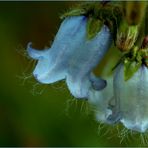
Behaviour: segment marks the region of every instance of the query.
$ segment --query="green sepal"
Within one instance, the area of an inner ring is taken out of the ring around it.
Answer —
[[[123,17],[122,9],[123,8],[118,5],[115,5],[115,4],[113,5],[109,5],[105,7],[100,8],[98,14],[98,18],[107,24],[107,25],[110,29],[111,32],[113,36],[114,43],[116,44],[117,32],[118,29],[120,25],[120,23]]]
[[[90,40],[95,37],[102,27],[103,23],[99,20],[93,17],[89,17],[87,23],[87,39]]]
[[[71,10],[67,12],[66,12],[59,17],[62,19],[63,19],[70,16],[77,16],[86,14],[86,10],[82,8],[76,8]]]
[[[136,45],[132,50],[132,51],[128,53],[125,55],[124,64],[124,80],[126,81],[130,79],[138,70],[141,66],[142,64],[142,54]]]
[[[83,15],[87,16],[91,13],[90,12],[92,13],[94,10],[96,4],[99,5],[95,2],[83,2],[85,3],[81,3],[75,6],[74,6],[66,12],[59,17],[62,19],[63,19],[70,16],[78,16]]]
[[[139,30],[138,27],[139,29],[138,25],[133,26],[135,25],[129,26],[128,24],[124,19],[121,23],[119,28],[118,29],[117,34],[116,45],[122,52],[129,51],[134,45],[137,39],[139,31],[138,33]]]
[[[142,62],[131,61],[129,60],[125,60],[124,63],[124,80],[126,81],[130,79],[138,70],[141,66]]]
[[[130,79],[137,71],[141,66],[143,63],[143,59],[147,52],[147,50],[139,50],[137,46],[136,46],[129,52],[125,53],[114,67],[113,70],[120,64],[123,63],[124,67],[124,80],[126,81]]]
[[[145,49],[141,49],[137,56],[137,59],[138,57],[140,60],[140,57],[143,63],[144,64],[146,64],[144,65],[148,67],[148,49],[147,48]]]

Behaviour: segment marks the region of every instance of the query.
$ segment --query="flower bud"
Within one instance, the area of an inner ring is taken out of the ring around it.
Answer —
[[[129,51],[134,45],[138,35],[138,26],[136,25],[129,26],[126,21],[123,21],[121,24],[117,33],[116,45],[118,49],[119,48],[121,51],[125,52],[123,51]]]

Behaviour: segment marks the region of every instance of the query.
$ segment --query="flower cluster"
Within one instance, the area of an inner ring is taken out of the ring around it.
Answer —
[[[92,92],[88,101],[96,107],[96,118],[100,121],[111,124],[114,124],[120,122],[126,127],[129,129],[139,132],[145,132],[148,128],[148,94],[147,90],[148,86],[148,72],[147,61],[148,49],[139,49],[135,46],[131,51],[126,54],[122,58],[121,62],[117,66],[112,79],[110,76],[107,80],[107,86],[106,88],[102,90],[97,92],[97,91]]]
[[[27,51],[30,57],[37,60],[37,64],[33,73],[33,74],[37,81],[44,84],[50,84],[61,80],[65,81],[70,92],[74,97],[80,99],[80,98],[87,99],[89,103],[95,107],[95,112],[97,120],[104,123],[115,124],[119,122],[129,129],[140,132],[145,132],[148,127],[148,95],[147,91],[148,85],[148,59],[147,61],[148,54],[148,50],[147,48],[148,42],[145,37],[141,47],[135,45],[139,34],[140,23],[132,24],[133,23],[128,24],[129,18],[127,22],[120,10],[120,7],[104,4],[98,7],[98,4],[94,3],[92,4],[88,3],[78,8],[66,13],[62,17],[64,19],[60,27],[50,48],[42,50],[33,49],[32,44],[28,43]],[[112,76],[101,78],[101,76],[96,76],[93,72],[94,68],[99,65],[101,61],[110,48],[114,42],[114,47],[118,48],[122,53],[121,58],[115,67],[114,75]],[[130,16],[130,12],[128,12],[128,16]]]

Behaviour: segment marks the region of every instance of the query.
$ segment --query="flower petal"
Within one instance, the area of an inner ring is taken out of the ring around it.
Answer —
[[[30,56],[35,59],[38,59],[38,62],[35,69],[33,73],[36,78],[39,82],[49,84],[65,78],[67,69],[67,67],[69,60],[73,54],[73,51],[74,53],[76,47],[79,46],[79,43],[82,42],[82,38],[84,38],[85,34],[85,30],[83,26],[83,22],[85,19],[84,15],[79,17],[72,17],[65,19],[60,28],[56,36],[52,46],[50,49],[41,51],[40,50],[36,50],[32,48],[31,47],[31,43],[28,44],[28,48],[27,49],[29,56]],[[77,32],[78,30],[79,34]]]
[[[124,69],[122,64],[118,66],[114,79],[114,85],[115,93],[116,107],[118,112],[119,110],[122,114],[122,117],[121,122],[129,129],[134,130],[140,132],[145,132],[148,127],[148,94],[147,90],[148,86],[148,68],[143,65],[134,75],[132,78],[127,81],[124,81]]]
[[[90,89],[91,85],[90,81],[88,77],[89,76],[83,77],[83,78],[78,75],[76,74],[78,73],[73,73],[72,75],[68,75],[66,80],[67,84],[68,87],[72,95],[76,97],[77,98],[85,98],[85,100],[88,96],[88,90]]]
[[[106,80],[104,80],[95,76],[93,73],[91,73],[90,78],[91,84],[92,82],[92,87],[96,90],[100,90],[106,87],[107,83]]]
[[[112,40],[112,38],[111,34],[109,30],[106,26],[103,26],[101,30],[97,35],[96,37],[91,40],[87,40],[85,35],[82,44],[79,45],[79,48],[75,49],[75,53],[74,51],[72,58],[71,57],[70,62],[68,70],[68,76],[71,75],[69,76],[73,75],[73,78],[69,79],[68,77],[67,82],[68,86],[72,94],[74,95],[75,94],[72,92],[76,92],[77,89],[74,87],[72,87],[72,83],[77,83],[79,81],[74,81],[76,76],[80,78],[79,79],[81,86],[85,87],[80,89],[83,89],[83,93],[86,92],[83,95],[83,97],[88,97],[89,92],[88,94],[90,88],[99,89],[105,87],[104,81],[102,81],[98,78],[93,78],[91,79],[92,76],[90,76],[92,72],[92,71],[99,63],[102,59],[105,54],[109,48],[111,44]],[[82,95],[80,95],[80,97],[77,95],[78,98],[82,98]],[[83,80],[86,80],[86,78],[88,79],[87,82]],[[84,91],[84,88],[85,89],[87,90]],[[87,85],[85,84],[86,82],[87,84]],[[86,34],[86,29],[85,32]]]
[[[65,74],[64,70],[60,67],[55,68],[54,63],[54,57],[50,57],[52,56],[51,50],[52,51],[51,49],[45,50],[39,51],[41,50],[36,50],[31,47],[31,43],[29,43],[28,46],[27,50],[29,55],[35,59],[38,59],[38,62],[33,73],[34,77],[41,83],[46,83],[44,84],[52,83],[65,78]]]
[[[110,102],[112,95],[113,97],[113,90],[112,77],[105,78],[107,79],[107,87],[102,90],[98,91],[96,91],[93,89],[92,88],[89,92],[89,98],[88,100],[91,105],[95,108],[95,112],[97,120],[103,122],[105,122],[106,124],[107,120],[107,119],[112,112],[108,107],[109,105],[109,100]]]
[[[66,75],[66,73],[64,69],[61,68],[63,67],[54,67],[47,69],[46,68],[47,72],[45,73],[41,73],[42,71],[40,72],[42,64],[42,62],[40,67],[38,62],[38,67],[36,67],[33,73],[33,74],[37,80],[41,83],[46,84],[53,83],[63,79],[65,79]]]
[[[31,47],[32,45],[31,41],[29,44],[28,42],[27,48],[27,52],[30,57],[34,59],[38,59],[37,60],[43,57],[47,54],[48,50],[47,49],[43,50],[38,50],[34,49]]]

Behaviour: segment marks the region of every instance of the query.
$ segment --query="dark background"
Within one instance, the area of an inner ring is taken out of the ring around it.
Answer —
[[[31,75],[35,62],[28,58],[25,49],[28,42],[32,41],[37,49],[42,49],[46,46],[50,46],[57,31],[61,21],[59,17],[62,13],[75,3],[79,2],[0,2],[0,146],[141,146],[139,145],[146,146],[146,140],[142,141],[141,135],[134,135],[123,133],[117,130],[109,130],[110,126],[102,126],[100,131],[99,125],[95,120],[95,118],[87,102],[77,101],[71,96],[64,83],[62,82],[52,85],[42,85],[37,83]]]

